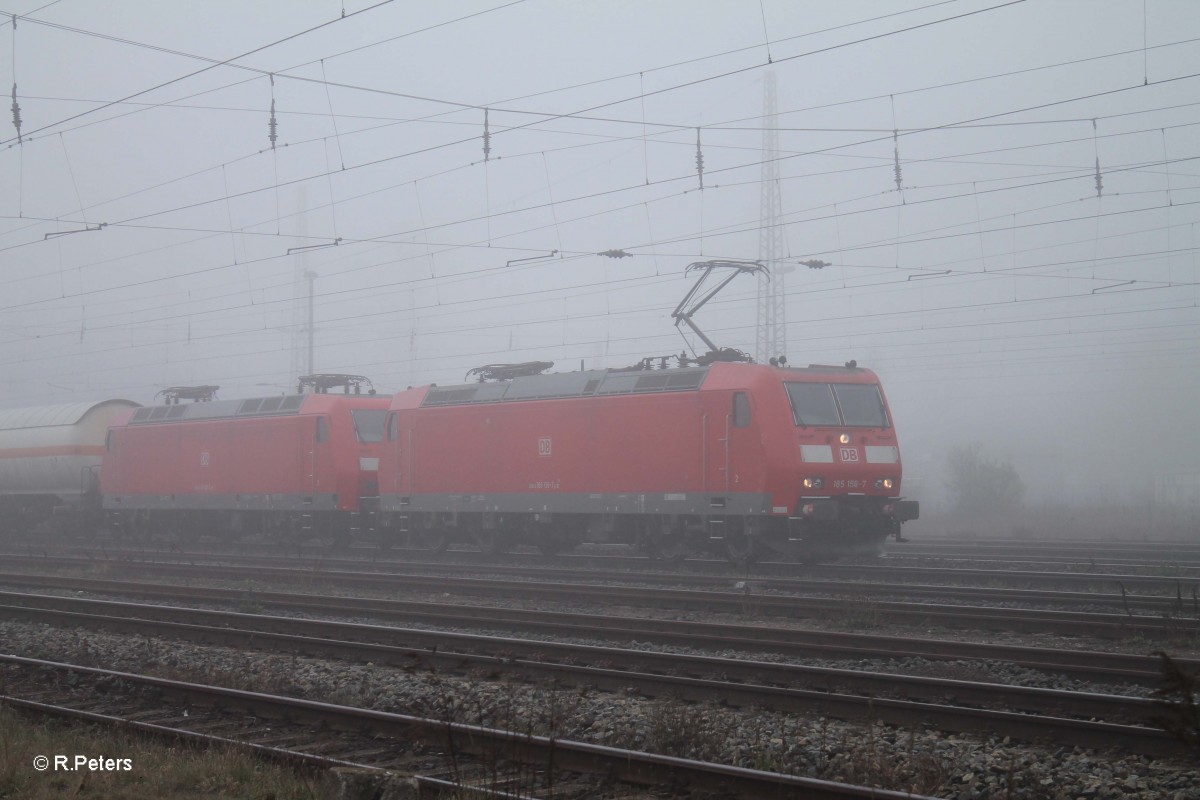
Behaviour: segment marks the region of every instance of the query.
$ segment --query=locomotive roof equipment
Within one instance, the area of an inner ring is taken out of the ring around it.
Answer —
[[[507,381],[515,378],[537,375],[554,366],[554,362],[542,361],[533,361],[509,364],[492,364],[473,368],[466,373],[465,380],[475,375],[480,383],[488,381]]]
[[[215,399],[217,391],[221,389],[219,385],[201,385],[197,386],[179,386],[166,388],[156,393],[155,398],[161,398],[168,406],[177,404],[182,400],[189,400],[193,402],[210,402]]]
[[[302,394],[308,393],[327,394],[331,388],[343,388],[343,394],[350,394],[352,388],[355,395],[362,394],[362,388],[365,384],[368,388],[367,395],[375,395],[376,391],[370,379],[360,375],[329,373],[318,373],[299,377],[297,393]]]

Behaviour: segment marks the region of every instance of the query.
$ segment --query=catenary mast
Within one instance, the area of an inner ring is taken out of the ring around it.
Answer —
[[[777,105],[776,72],[769,71],[764,74],[763,128],[758,261],[767,267],[768,272],[759,275],[757,324],[754,356],[757,361],[764,364],[770,357],[786,354],[786,322],[785,277],[794,267],[781,263],[786,254],[782,224],[779,154],[779,137],[777,125]]]

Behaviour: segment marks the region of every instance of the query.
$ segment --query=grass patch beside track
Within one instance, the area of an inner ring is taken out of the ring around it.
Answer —
[[[218,797],[240,800],[310,800],[321,796],[320,777],[304,775],[266,762],[232,748],[203,749],[156,741],[87,724],[29,717],[0,705],[0,797],[17,797],[33,800],[67,797],[112,800],[148,800],[167,797],[185,800]],[[72,768],[77,756],[98,759],[128,760],[129,769],[54,769],[54,756],[66,756]],[[49,759],[50,767],[39,772],[33,760],[40,755]]]

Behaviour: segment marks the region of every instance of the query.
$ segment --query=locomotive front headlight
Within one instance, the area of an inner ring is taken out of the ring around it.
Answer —
[[[876,490],[888,489],[889,491],[894,485],[894,481],[890,478],[883,478],[875,480],[875,486]]]
[[[809,477],[803,479],[803,486],[807,489],[819,489],[824,487],[824,479],[821,477]]]
[[[842,433],[839,437],[840,444],[848,444],[851,442],[851,438],[850,434],[846,433]]]

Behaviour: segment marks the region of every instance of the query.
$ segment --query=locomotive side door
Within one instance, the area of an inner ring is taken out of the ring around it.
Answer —
[[[745,474],[747,465],[744,460],[753,452],[751,440],[752,404],[748,393],[736,390],[732,395],[728,414],[725,419],[725,461],[726,493],[735,493],[751,488],[743,483],[750,475]]]
[[[323,489],[336,491],[336,483],[326,487],[322,482],[323,473],[331,466],[332,460],[330,454],[330,417],[323,414],[316,417],[312,463],[312,490],[315,494]]]
[[[751,417],[751,404],[747,392],[736,391],[716,398],[716,402],[707,404],[702,417],[704,450],[703,454],[705,483],[704,488],[705,493],[724,496],[738,492],[742,479],[740,458],[749,451],[748,440]]]
[[[308,503],[313,502],[318,487],[317,482],[317,451],[318,429],[320,417],[318,416],[301,428],[297,440],[299,452],[298,463],[302,466],[299,485],[309,498]]]
[[[414,422],[413,415],[392,410],[388,414],[386,421],[385,446],[390,449],[388,455],[395,458],[381,460],[380,484],[381,492],[397,495],[405,499],[401,501],[406,505],[413,492],[413,449],[415,441]],[[388,470],[389,474],[384,474],[384,463],[390,463]]]
[[[415,442],[414,419],[413,415],[406,414],[404,420],[405,424],[400,426],[395,444],[397,455],[396,462],[398,470],[397,483],[397,490],[403,497],[411,497],[414,491],[413,463]]]
[[[383,446],[384,450],[380,461],[379,478],[380,495],[402,492],[403,478],[407,471],[401,460],[403,453],[399,440],[399,426],[397,412],[390,409],[385,417]],[[391,460],[394,454],[395,460]]]

